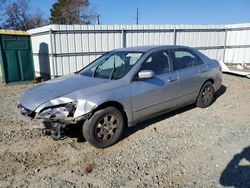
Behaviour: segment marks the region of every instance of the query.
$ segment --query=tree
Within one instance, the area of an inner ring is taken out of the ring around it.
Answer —
[[[95,11],[89,9],[89,1],[87,0],[57,0],[59,1],[52,5],[50,21],[53,24],[89,24],[95,20],[96,16]]]
[[[13,2],[6,6],[5,11],[3,15],[2,27],[6,29],[23,30],[27,30],[46,25],[48,22],[44,17],[41,11],[38,9],[34,11],[29,7],[29,1],[27,0],[18,0],[14,2]]]
[[[4,16],[4,9],[6,5],[6,0],[0,0],[0,29],[1,29]]]

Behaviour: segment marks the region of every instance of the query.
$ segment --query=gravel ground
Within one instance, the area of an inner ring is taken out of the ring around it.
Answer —
[[[211,187],[232,186],[239,187],[243,186],[250,187],[250,100],[250,80],[236,76],[224,75],[224,82],[222,87],[216,95],[216,100],[209,108],[203,109],[189,106],[147,121],[127,130],[123,140],[108,149],[97,149],[86,143],[80,134],[75,134],[80,127],[74,126],[66,139],[56,142],[46,136],[42,136],[38,130],[32,129],[32,125],[20,120],[16,106],[17,100],[24,90],[32,86],[31,84],[9,85],[0,84],[0,183],[0,187],[131,187]]]

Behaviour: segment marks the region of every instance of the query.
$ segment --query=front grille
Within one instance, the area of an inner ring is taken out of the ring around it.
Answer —
[[[20,109],[20,113],[23,115],[28,116],[32,118],[36,117],[35,116],[35,112],[28,109],[23,106],[24,105],[19,104],[18,107]]]

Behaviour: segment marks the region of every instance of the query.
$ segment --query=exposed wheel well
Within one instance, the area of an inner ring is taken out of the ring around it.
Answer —
[[[112,106],[116,108],[122,113],[124,120],[125,125],[127,126],[127,120],[128,122],[127,115],[122,104],[116,101],[109,101],[104,103],[103,103],[100,105],[95,109],[94,109],[93,113],[94,113],[99,110],[101,109],[105,109],[104,108]]]
[[[203,85],[207,82],[209,81],[213,84],[214,84],[214,80],[213,79],[209,79],[205,81]]]
[[[213,84],[214,84],[214,80],[211,78],[207,80],[202,84],[202,86],[200,88],[199,94],[201,90],[205,83],[210,82]]]

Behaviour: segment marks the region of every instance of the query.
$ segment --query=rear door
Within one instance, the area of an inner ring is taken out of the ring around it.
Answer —
[[[153,52],[146,60],[142,65],[139,71],[146,70],[150,70],[154,71],[155,75],[154,77],[149,79],[143,80],[138,80],[138,74],[135,75],[135,79],[131,84],[131,99],[134,121],[140,121],[144,118],[161,111],[173,108],[176,106],[176,100],[175,102],[176,93],[178,89],[178,80],[176,71],[173,71],[173,66],[171,57],[170,52],[166,50],[161,51]]]
[[[190,103],[195,102],[202,84],[206,81],[206,77],[205,75],[208,70],[208,68],[206,64],[202,62],[202,61],[195,53],[195,52],[189,49],[183,48],[173,49],[174,63],[174,70],[176,70],[178,75],[179,83],[179,88],[178,95],[177,106],[182,105],[186,103]]]

